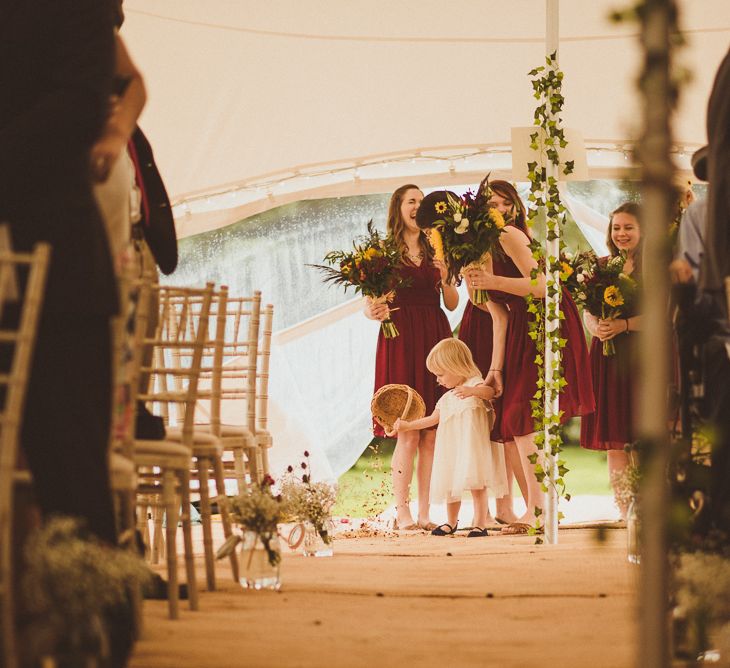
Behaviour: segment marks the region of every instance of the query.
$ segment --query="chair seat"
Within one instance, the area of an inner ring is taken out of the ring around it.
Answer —
[[[192,444],[193,456],[199,457],[214,456],[220,456],[223,450],[223,446],[220,439],[212,434],[200,431],[196,425],[193,434],[193,442]],[[168,428],[166,431],[166,438],[170,440],[178,442],[182,441],[182,430],[175,428]]]
[[[239,445],[242,447],[252,447],[254,439],[251,434],[250,430],[246,426],[240,425],[230,425],[222,424],[220,428],[220,437],[223,441],[224,448],[231,447],[235,447]],[[211,424],[195,424],[195,431],[211,432]]]
[[[178,442],[166,440],[134,440],[134,461],[136,466],[152,466],[185,469],[189,467],[192,454],[191,450],[187,447]]]
[[[111,488],[115,491],[135,490],[137,484],[136,467],[132,460],[116,452],[112,452],[109,459],[110,477]]]

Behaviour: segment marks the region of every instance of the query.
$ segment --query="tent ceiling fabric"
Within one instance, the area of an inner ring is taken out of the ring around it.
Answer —
[[[511,127],[530,125],[535,104],[527,72],[544,61],[545,0],[496,1],[470,0],[399,2],[376,0],[363,2],[275,0],[126,0],[123,35],[148,84],[148,103],[140,123],[152,141],[159,164],[174,202],[199,193],[218,192],[303,165],[356,160],[367,156],[439,146],[509,144]],[[634,137],[639,122],[634,84],[638,65],[636,26],[612,26],[604,17],[621,2],[614,0],[561,0],[560,5],[560,65],[564,73],[564,126],[578,129],[585,138],[620,144]],[[730,43],[730,2],[726,0],[679,0],[688,43],[680,58],[693,74],[693,81],[685,87],[675,129],[676,144],[692,147],[705,142],[705,109],[715,72]]]

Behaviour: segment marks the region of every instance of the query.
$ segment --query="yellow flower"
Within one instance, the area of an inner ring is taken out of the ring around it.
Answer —
[[[565,280],[573,274],[574,270],[569,264],[565,262],[561,262],[561,266],[562,270],[561,275],[561,280]]]
[[[614,308],[620,306],[624,304],[624,299],[618,287],[614,286],[610,286],[605,289],[604,294],[604,299],[605,303]]]
[[[372,247],[367,249],[363,255],[364,259],[366,260],[370,260],[380,255],[381,253],[375,248]]]
[[[439,201],[435,203],[435,209],[436,213],[441,214],[445,213],[447,209],[447,207],[446,202],[442,201]]]
[[[503,215],[496,209],[490,209],[490,216],[494,224],[498,229],[502,229],[505,225],[505,221]]]
[[[427,239],[434,252],[434,259],[441,262],[444,262],[444,252],[442,236],[439,230],[435,228],[431,228],[426,231]]]

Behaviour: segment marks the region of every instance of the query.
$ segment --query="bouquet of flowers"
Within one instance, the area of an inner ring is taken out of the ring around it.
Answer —
[[[336,492],[333,486],[324,482],[312,482],[309,464],[309,454],[306,450],[304,453],[306,461],[302,462],[300,466],[304,472],[301,478],[297,478],[294,474],[294,468],[290,465],[287,470],[288,474],[284,478],[281,485],[281,491],[289,518],[302,522],[310,522],[321,539],[327,546],[333,541],[329,529],[331,519],[332,509],[336,501]]]
[[[368,234],[353,243],[353,251],[331,251],[323,258],[327,265],[311,265],[325,273],[324,281],[344,285],[346,289],[351,286],[357,291],[377,303],[384,303],[392,301],[396,290],[407,283],[398,272],[402,260],[400,252],[394,240],[388,237],[383,237],[374,227],[372,219],[367,226]],[[393,338],[398,336],[398,329],[389,317],[380,323],[385,338]]]
[[[251,489],[246,493],[233,498],[231,504],[231,515],[234,521],[244,530],[256,534],[256,540],[260,541],[266,553],[270,565],[275,566],[279,563],[281,558],[279,550],[274,546],[279,544],[273,540],[277,535],[277,524],[283,520],[284,512],[284,505],[281,495],[273,495],[272,488],[274,481],[270,476],[266,475],[259,485],[252,485]],[[229,549],[233,549],[236,543],[240,542],[241,538],[237,536]],[[255,542],[249,553],[249,560],[253,558]],[[218,557],[228,556],[226,550],[222,555],[219,551]]]
[[[499,211],[484,204],[488,197],[483,195],[476,197],[469,191],[460,198],[446,191],[446,200],[436,201],[434,205],[437,218],[430,229],[426,233],[434,252],[435,259],[444,259],[449,269],[450,276],[454,277],[473,268],[479,268],[484,265],[490,253],[492,253],[506,224],[502,215]],[[480,289],[473,292],[472,298],[473,304],[484,304],[489,300],[487,290]]]
[[[637,296],[637,283],[623,271],[626,258],[623,254],[604,260],[597,260],[587,271],[585,283],[585,298],[582,303],[589,312],[596,317],[603,319],[620,317],[630,310]],[[608,356],[615,354],[615,346],[613,340],[609,339],[603,342],[603,355]]]
[[[598,260],[593,251],[584,251],[574,254],[567,251],[561,254],[560,261],[560,278],[561,284],[567,289],[577,306],[584,306],[586,299],[586,282],[592,275],[593,267],[597,264]]]

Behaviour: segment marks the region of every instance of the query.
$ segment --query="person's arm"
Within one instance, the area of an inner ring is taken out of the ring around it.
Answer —
[[[439,420],[439,410],[435,409],[431,415],[417,420],[408,421],[400,419],[396,420],[392,431],[387,433],[386,435],[391,436],[399,432],[404,431],[419,430],[429,428],[438,424]]]
[[[121,37],[117,34],[115,38],[115,76],[129,81],[122,95],[114,101],[101,135],[92,148],[90,158],[93,178],[103,183],[108,177],[112,166],[124,150],[135,129],[137,120],[146,102],[146,91],[141,74],[132,61]]]
[[[459,299],[458,291],[454,285],[448,281],[448,269],[444,263],[435,259],[432,264],[439,270],[441,277],[441,287],[443,294],[444,306],[451,311],[455,310],[458,305]]]
[[[508,225],[500,237],[500,243],[504,252],[511,258],[523,276],[516,278],[495,275],[491,271],[483,269],[470,270],[467,274],[467,278],[470,288],[477,289],[497,290],[518,296],[525,296],[530,295],[540,298],[544,297],[546,286],[544,273],[540,272],[534,282],[531,276],[532,271],[538,267],[537,263],[529,247],[529,239],[522,231],[515,227]]]
[[[495,388],[489,385],[484,384],[480,384],[475,386],[468,386],[462,385],[454,388],[454,393],[460,400],[468,397],[474,396],[489,402],[497,396]]]
[[[493,337],[492,356],[489,370],[485,379],[485,384],[493,388],[495,392],[495,396],[500,396],[503,392],[503,373],[505,353],[508,318],[507,309],[502,305],[491,301],[486,304],[492,317]]]
[[[592,336],[598,336],[598,329],[599,319],[595,316],[590,313],[585,309],[583,312],[583,319],[587,329]]]

